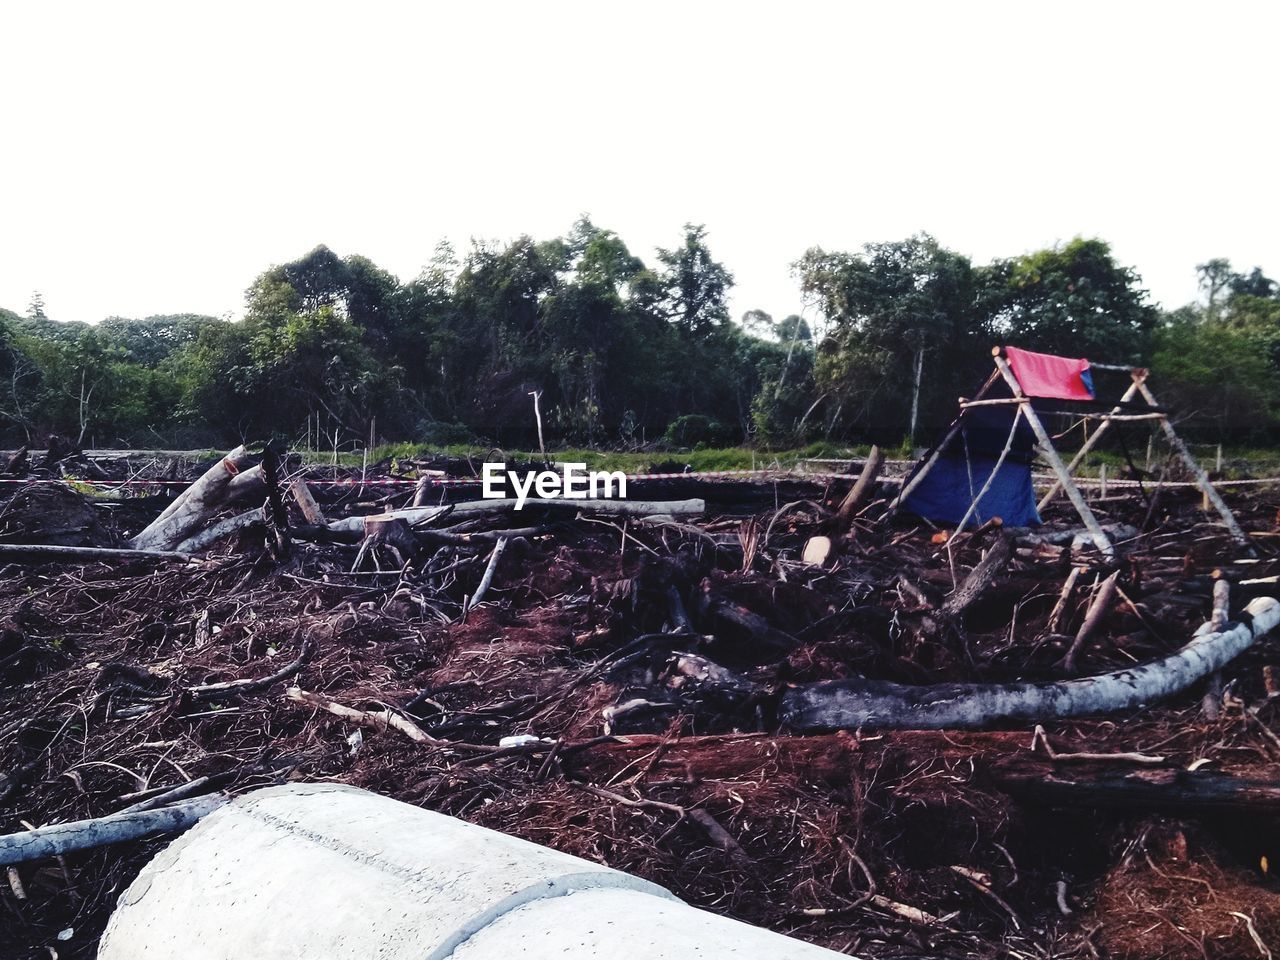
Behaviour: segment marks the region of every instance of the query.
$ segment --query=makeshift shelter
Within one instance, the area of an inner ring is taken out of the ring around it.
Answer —
[[[1041,354],[1010,347],[997,347],[992,350],[995,369],[972,399],[960,399],[960,412],[938,444],[916,465],[890,509],[901,507],[935,522],[954,523],[961,530],[971,521],[981,523],[996,517],[1010,527],[1039,524],[1039,512],[1059,490],[1065,491],[1098,549],[1106,556],[1114,555],[1113,547],[1073,479],[1072,473],[1113,422],[1124,421],[1158,421],[1173,450],[1179,455],[1237,543],[1245,547],[1249,541],[1208,478],[1179,437],[1146,383],[1147,369],[1091,363],[1084,359]],[[1062,462],[1041,417],[1058,411],[1062,402],[1085,405],[1086,411],[1072,415],[1100,422],[1069,464]],[[1098,412],[1093,369],[1128,372],[1132,384],[1107,412]],[[1038,504],[1034,495],[1031,467],[1037,453],[1045,459],[1057,479]]]

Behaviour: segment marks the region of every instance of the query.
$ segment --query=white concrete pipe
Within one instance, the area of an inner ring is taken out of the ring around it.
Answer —
[[[122,895],[100,945],[98,960],[169,958],[188,960],[441,960],[510,960],[514,957],[593,960],[621,955],[649,960],[712,960],[767,957],[771,960],[830,960],[844,955],[690,907],[656,884],[597,864],[355,788],[327,783],[266,788],[243,796],[213,812],[159,854]]]

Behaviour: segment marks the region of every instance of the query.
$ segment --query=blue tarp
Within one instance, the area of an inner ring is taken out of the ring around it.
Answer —
[[[972,454],[969,460],[943,455],[934,465],[919,486],[904,503],[905,509],[935,522],[959,523],[995,467],[996,459]],[[1008,526],[1027,526],[1040,524],[1031,478],[1031,464],[1007,459],[998,472],[990,488],[979,503],[970,522],[977,525],[997,515]]]

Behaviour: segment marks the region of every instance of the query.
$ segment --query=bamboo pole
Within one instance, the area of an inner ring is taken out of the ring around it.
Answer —
[[[1251,542],[1239,525],[1233,513],[1223,500],[1205,473],[1176,432],[1169,420],[1166,418],[1161,421],[1161,426],[1169,443],[1178,454],[1191,472],[1197,485],[1205,497],[1217,511],[1234,541],[1239,545],[1252,549]],[[1137,387],[1144,397],[1152,406],[1158,406],[1157,401],[1144,380],[1137,380]]]
[[[957,526],[954,534],[948,542],[948,551],[954,541],[954,537],[959,535],[964,529],[970,519],[976,511],[982,498],[987,494],[993,484],[997,474],[1004,464],[1011,449],[1016,436],[1017,428],[1026,407],[1020,406],[1015,413],[1006,442],[988,477]]]
[[[948,443],[959,433],[963,422],[963,410],[952,422],[943,438],[932,450],[916,472],[903,486],[898,495],[887,507],[885,516],[891,516],[923,481],[941,456]],[[998,372],[993,372],[971,400],[979,400],[987,394],[998,378]]]
[[[1080,516],[1094,543],[1102,554],[1109,559],[1115,556],[1114,549],[1055,449],[1049,435],[1032,406],[1028,404],[1023,408],[1024,414],[1039,442],[1041,452],[1058,478],[1060,484]],[[1020,384],[1001,352],[996,348],[994,360],[999,372],[1017,396],[1025,396]]]
[[[1086,434],[1086,440],[1068,465],[1067,470],[1071,473],[1077,468],[1108,428],[1116,415],[1122,413],[1123,409],[1122,405],[1132,400],[1137,391],[1138,387],[1135,380],[1122,396],[1120,402],[1103,418],[1098,427],[1091,435]],[[1037,511],[1043,511],[1059,491],[1061,487],[1060,483],[1055,482],[1037,504]]]

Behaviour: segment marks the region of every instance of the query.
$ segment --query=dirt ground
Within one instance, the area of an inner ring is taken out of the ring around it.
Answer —
[[[376,546],[353,572],[357,545],[294,541],[287,559],[272,558],[254,530],[193,563],[6,564],[0,581],[0,831],[104,815],[191,780],[234,793],[290,778],[351,783],[650,878],[695,905],[866,958],[1269,958],[1280,945],[1280,825],[1266,806],[1160,809],[1043,800],[1016,784],[1053,775],[1179,778],[1188,768],[1280,782],[1280,740],[1269,668],[1280,659],[1275,640],[1264,639],[1228,666],[1216,718],[1202,708],[1203,684],[1147,710],[1043,725],[1056,752],[1137,753],[1164,758],[1152,764],[1053,761],[1023,723],[985,731],[839,731],[798,737],[779,727],[778,697],[793,684],[857,676],[908,683],[1053,679],[1105,565],[1048,545],[1019,546],[1007,568],[948,631],[926,630],[923,623],[1003,531],[967,532],[950,545],[919,520],[858,521],[824,568],[800,562],[804,541],[825,529],[848,483],[832,481],[787,510],[765,489],[766,510],[708,488],[706,517],[660,525],[594,520],[552,521],[509,541],[483,603],[461,615],[494,546],[483,531],[530,523],[498,517],[461,524],[406,551]],[[1103,519],[1144,529],[1125,544],[1120,593],[1077,663],[1081,675],[1151,660],[1179,648],[1209,615],[1213,571],[1235,581],[1233,613],[1276,573],[1277,494],[1230,497],[1259,552],[1248,564],[1193,497],[1164,491],[1154,505],[1137,493],[1097,504]],[[22,864],[0,888],[0,957],[89,958],[116,898],[164,839]],[[163,498],[137,498],[99,507],[60,493],[62,522],[24,490],[0,510],[5,540],[30,542],[54,528],[65,542],[118,542],[157,514]],[[343,720],[289,698],[293,686],[363,711],[395,710],[431,736],[429,744]],[[413,495],[401,486],[329,487],[312,482],[330,517],[379,510]],[[1073,562],[1088,567],[1053,634],[1045,628]],[[710,683],[680,658],[698,656],[732,671],[732,684]],[[503,749],[500,739],[521,733],[546,739]],[[219,683],[268,678],[295,663],[283,679],[228,688]],[[1054,505],[1049,526],[1070,526],[1067,507]]]

